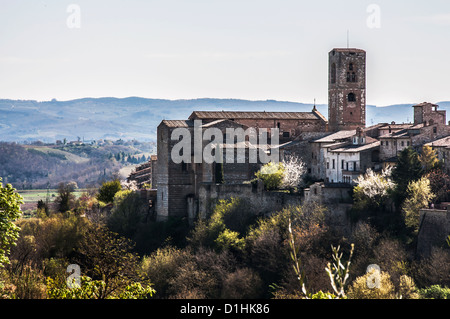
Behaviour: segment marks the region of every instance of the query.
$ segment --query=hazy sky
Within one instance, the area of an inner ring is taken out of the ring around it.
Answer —
[[[74,0],[0,0],[0,98],[49,100],[53,98],[64,100],[86,97],[123,97],[134,96],[171,99],[209,98],[238,98],[254,100],[269,99],[310,103],[316,98],[318,104],[327,104],[327,89],[328,53],[333,47],[347,47],[347,29],[350,35],[350,46],[367,50],[367,103],[381,106],[390,104],[450,100],[450,0],[411,1],[393,0],[316,0],[312,1],[288,0]],[[372,11],[371,3],[381,11]]]

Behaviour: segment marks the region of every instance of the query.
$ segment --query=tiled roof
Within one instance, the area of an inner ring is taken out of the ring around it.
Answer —
[[[409,137],[409,133],[408,130],[404,129],[406,130],[402,130],[395,132],[389,133],[381,136],[378,138],[402,138]]]
[[[356,130],[343,130],[337,132],[321,138],[314,141],[314,142],[321,143],[332,143],[338,140],[349,138],[356,134]]]
[[[194,122],[190,120],[163,120],[160,125],[163,124],[169,127],[192,127],[194,126]]]
[[[422,107],[428,105],[435,106],[439,106],[437,105],[432,103],[426,102],[425,102],[418,104],[412,106],[414,107]]]
[[[359,152],[370,149],[380,146],[380,142],[378,141],[372,143],[360,145],[355,145],[351,144],[340,148],[337,148],[330,151],[333,152],[339,152],[346,153],[350,152],[354,153]]]
[[[273,119],[288,120],[286,119],[303,120],[322,120],[326,119],[317,111],[313,112],[256,112],[232,111],[194,111],[189,117],[190,120],[197,119]]]
[[[440,147],[446,147],[450,146],[450,136],[449,136],[439,139],[433,141],[425,144],[426,145]]]

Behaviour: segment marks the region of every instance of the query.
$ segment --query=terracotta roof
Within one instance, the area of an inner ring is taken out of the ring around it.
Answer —
[[[313,141],[313,142],[322,143],[332,143],[338,140],[349,138],[356,134],[356,130],[343,130],[337,132]]]
[[[422,103],[411,106],[414,107],[422,107],[428,105],[435,106],[439,106],[437,105],[432,103],[426,102],[422,102]]]
[[[400,124],[386,124],[379,128],[384,129],[388,129],[390,127],[392,129],[404,129],[409,128],[413,126],[413,124],[409,123],[404,123]]]
[[[389,133],[386,134],[379,137],[380,138],[402,138],[409,137],[409,133],[408,130],[400,130],[400,131]]]
[[[194,123],[193,121],[189,120],[163,120],[160,125],[164,124],[165,125],[169,127],[193,127]]]
[[[370,149],[379,147],[381,142],[377,141],[376,142],[368,144],[360,145],[355,145],[351,144],[343,147],[334,149],[329,152],[339,152],[346,153],[350,152],[354,153],[359,152]]]
[[[425,144],[426,145],[440,147],[446,147],[450,146],[450,136],[449,136],[439,139],[433,141]]]
[[[323,120],[325,119],[318,111],[314,112],[257,112],[233,111],[194,111],[189,117],[190,120],[197,119],[275,119],[281,119],[316,120],[318,119]]]

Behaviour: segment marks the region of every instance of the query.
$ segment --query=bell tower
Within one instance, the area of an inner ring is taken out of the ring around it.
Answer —
[[[329,52],[329,66],[328,89],[328,107],[329,131],[350,130],[355,129],[358,127],[365,127],[366,109],[366,53],[364,50],[351,48],[343,49],[336,48]]]

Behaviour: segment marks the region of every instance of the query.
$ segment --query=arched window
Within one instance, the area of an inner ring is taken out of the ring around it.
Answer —
[[[356,75],[354,71],[351,76],[351,82],[356,82]]]
[[[335,83],[336,81],[336,65],[334,62],[331,66],[331,83]]]
[[[349,70],[352,71],[353,71],[353,63],[350,63],[349,66]]]
[[[348,102],[356,102],[356,97],[354,93],[349,93],[348,96]]]
[[[351,80],[350,72],[347,72],[347,82],[350,82]]]

